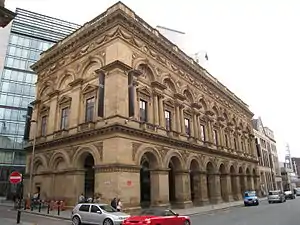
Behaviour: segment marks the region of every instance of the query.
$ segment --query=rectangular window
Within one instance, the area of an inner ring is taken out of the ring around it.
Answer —
[[[43,116],[41,122],[41,136],[46,136],[47,132],[47,116]]]
[[[213,130],[213,139],[215,144],[218,145],[218,135],[217,130]]]
[[[190,136],[190,120],[186,118],[184,119],[185,129],[185,133]]]
[[[61,122],[60,127],[61,131],[63,129],[67,129],[68,127],[68,119],[69,111],[69,107],[65,107],[67,108],[63,108],[61,111]]]
[[[86,102],[85,118],[85,122],[89,122],[93,121],[94,117],[94,113],[95,101],[94,97],[87,99]]]
[[[145,122],[147,122],[147,106],[148,106],[146,101],[142,100],[141,99],[139,104],[140,110],[140,121]]]
[[[165,118],[166,128],[169,132],[171,129],[171,112],[166,110],[165,111]]]
[[[200,125],[201,139],[201,141],[204,141],[202,142],[206,141],[206,137],[205,126],[204,125]]]

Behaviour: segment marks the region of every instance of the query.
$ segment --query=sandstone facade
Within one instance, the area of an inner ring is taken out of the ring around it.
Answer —
[[[256,189],[260,186],[257,168],[257,158],[251,121],[253,115],[245,104],[191,59],[147,24],[130,9],[121,3],[117,3],[100,16],[87,23],[79,30],[44,53],[39,61],[32,68],[38,73],[37,98],[34,105],[33,119],[38,120],[36,131],[32,125],[31,136],[37,132],[36,153],[34,159],[34,186],[40,186],[42,197],[53,198],[65,197],[70,205],[75,204],[80,193],[88,195],[101,192],[103,201],[107,201],[116,196],[122,199],[125,207],[137,208],[141,206],[173,204],[182,207],[241,199],[241,193],[247,189]],[[27,168],[28,174],[32,147],[28,147]]]

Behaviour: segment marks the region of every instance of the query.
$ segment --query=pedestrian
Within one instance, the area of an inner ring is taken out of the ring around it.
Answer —
[[[78,198],[79,201],[77,202],[81,203],[85,203],[85,197],[83,193],[79,196],[79,200]]]
[[[122,209],[122,203],[120,199],[118,199],[117,202],[117,211],[119,211],[119,213]]]
[[[112,208],[117,209],[117,200],[118,199],[114,198],[113,199],[111,202],[111,207],[114,207]]]

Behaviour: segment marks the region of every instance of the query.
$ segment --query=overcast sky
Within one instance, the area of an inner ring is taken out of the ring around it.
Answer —
[[[297,127],[300,127],[299,116],[299,101],[300,93],[299,80],[300,70],[299,66],[300,42],[299,22],[300,18],[300,0],[294,0],[196,0],[187,0],[183,1],[173,0],[124,0],[122,1],[152,26],[160,25],[185,32],[189,41],[187,47],[191,52],[207,51],[209,60],[206,66],[212,75],[222,82],[238,96],[249,105],[256,116],[261,116],[264,124],[274,131],[281,159],[283,159],[286,143],[290,144],[291,151],[293,156],[300,156],[298,137],[299,133]],[[117,1],[111,0],[6,0],[6,6],[13,11],[17,7],[59,18],[75,23],[82,24],[100,14]]]

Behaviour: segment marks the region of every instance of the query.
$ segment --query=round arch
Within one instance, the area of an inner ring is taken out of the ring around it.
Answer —
[[[52,91],[53,89],[53,88],[52,84],[48,81],[46,82],[41,84],[41,87],[38,93],[38,97],[40,98],[44,96],[44,94]]]
[[[145,75],[146,72],[146,78],[147,78],[151,81],[149,82],[156,81],[156,78],[155,73],[152,67],[148,64],[144,62],[139,62],[141,63],[137,64],[136,69],[142,72],[142,75]]]
[[[186,98],[187,101],[193,103],[195,98],[193,93],[190,91],[188,87],[185,87],[182,92],[182,93]]]
[[[75,153],[72,160],[74,168],[75,167],[83,167],[84,165],[85,158],[89,155],[91,155],[92,156],[94,160],[94,164],[97,165],[100,163],[99,161],[101,157],[100,156],[98,151],[96,147],[91,145],[87,145],[85,146],[81,146]]]
[[[143,58],[139,58],[133,61],[133,68],[137,70],[138,70],[139,66],[144,65],[146,65],[151,72],[153,76],[153,81],[156,81],[156,76],[157,72],[156,74],[154,67],[153,69],[153,66],[150,65],[148,60]]]
[[[170,152],[169,150],[165,157],[164,161],[163,165],[164,164],[167,169],[169,165],[171,163],[175,164],[173,165],[179,170],[185,169],[184,168],[184,162],[182,156],[177,151],[171,150]]]
[[[104,65],[104,61],[101,57],[95,56],[91,56],[93,57],[89,57],[83,64],[82,69],[81,67],[79,74],[81,75],[78,77],[84,77],[86,72],[92,68],[93,67],[95,67],[99,69]]]
[[[50,159],[49,164],[49,168],[52,170],[56,170],[57,164],[61,161],[59,160],[63,160],[68,168],[70,165],[70,159],[67,153],[63,152],[57,152],[55,153],[54,153],[52,157]]]
[[[158,163],[158,166],[161,167],[162,165],[162,159],[160,154],[156,148],[149,145],[143,144],[137,149],[135,157],[135,163],[136,165],[140,165],[142,159],[145,154],[148,153],[152,154],[156,159]]]
[[[42,155],[38,155],[34,157],[33,166],[33,172],[35,173],[39,166],[42,166],[44,170],[47,170],[48,168],[48,164],[46,158]]]
[[[62,75],[58,80],[57,85],[57,90],[60,90],[61,89],[63,84],[66,83],[67,80],[69,84],[70,83],[74,81],[75,79],[75,74],[73,72],[69,71],[68,71]],[[68,81],[69,80],[71,81]]]
[[[179,92],[178,91],[174,81],[171,76],[168,75],[162,78],[162,83],[170,88],[172,92],[173,91],[175,93]]]

